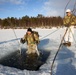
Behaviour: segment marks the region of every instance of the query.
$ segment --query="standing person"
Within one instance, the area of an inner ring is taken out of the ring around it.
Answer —
[[[29,49],[25,52],[28,54],[30,54],[33,53],[31,54],[37,53],[37,55],[39,55],[38,51],[37,46],[39,43],[39,37],[38,32],[34,31],[33,32],[31,28],[28,28],[26,33],[22,39],[21,37],[21,43],[23,43],[27,42],[28,48]]]
[[[73,41],[74,30],[74,26],[76,23],[76,16],[73,15],[70,9],[67,9],[66,11],[66,15],[63,20],[63,24],[67,27],[65,28],[69,27],[68,28],[67,32],[64,38],[64,42],[65,41],[63,44],[67,46],[71,46],[71,45]]]

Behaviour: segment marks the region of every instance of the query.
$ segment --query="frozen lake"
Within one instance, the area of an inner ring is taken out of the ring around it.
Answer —
[[[40,65],[39,70],[35,71],[30,71],[26,69],[20,70],[22,69],[18,69],[17,67],[14,67],[16,68],[7,66],[0,65],[0,75],[50,75],[51,70],[51,66],[52,60],[53,60],[56,53],[60,44],[62,37],[63,36],[65,32],[65,28],[61,28],[55,29],[57,28],[48,29],[44,29],[39,28],[35,29],[32,29],[38,31],[40,36],[40,44],[38,46],[39,51],[43,53],[43,59],[41,59],[39,60],[45,62],[41,67]],[[23,52],[21,53],[25,53],[24,52],[27,48],[26,42],[24,45],[19,43],[20,38],[23,37],[26,32],[26,29],[18,29],[14,30],[16,34],[16,36],[15,35],[12,29],[1,29],[0,32],[0,60],[4,61],[6,60],[1,60],[7,58],[12,58],[16,57],[18,55],[19,57],[19,49],[25,49],[21,51]],[[76,43],[75,41],[76,39],[74,39],[74,42],[71,47],[62,47],[57,56],[56,60],[54,64],[53,71],[53,75],[75,75],[76,73]],[[13,63],[14,66],[14,64],[16,65],[15,60],[16,62],[17,61],[17,57],[16,60],[12,59],[9,59],[15,61],[11,63]],[[9,63],[12,61],[7,61],[9,62],[5,62],[9,64],[7,65],[11,65]],[[76,37],[76,33],[74,35],[74,37]],[[14,54],[14,57],[13,56],[12,54]],[[76,31],[76,30],[75,28],[75,33]],[[18,62],[20,62],[19,60]],[[17,36],[17,39],[16,37]],[[10,55],[12,56],[9,56]]]

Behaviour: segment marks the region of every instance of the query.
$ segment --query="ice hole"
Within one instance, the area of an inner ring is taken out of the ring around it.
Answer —
[[[8,55],[0,60],[0,64],[3,64],[1,65],[12,67],[23,70],[25,69],[28,70],[35,70],[35,71],[39,70],[40,66],[41,66],[47,61],[48,57],[50,54],[50,52],[45,50],[39,50],[40,52],[40,56],[39,57],[35,54],[36,55],[33,54],[28,56],[27,54],[26,56],[26,50],[24,49],[23,48],[20,55],[19,51],[16,50],[16,52],[14,52]]]

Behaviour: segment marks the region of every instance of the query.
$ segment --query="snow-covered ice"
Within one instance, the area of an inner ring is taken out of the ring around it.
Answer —
[[[50,75],[51,69],[51,64],[54,57],[57,51],[61,41],[63,34],[64,36],[65,28],[60,28],[56,29],[58,28],[47,29],[35,28],[37,29],[32,29],[38,31],[40,36],[40,44],[38,46],[39,49],[42,50],[50,51],[50,54],[45,64],[41,66],[39,70],[37,71],[31,71],[24,69],[26,70],[22,70],[15,68],[6,66],[0,65],[0,75]],[[53,68],[53,75],[76,75],[76,40],[75,42],[76,33],[74,35],[74,42],[71,47],[62,47],[58,54],[55,62]],[[13,52],[15,52],[15,50],[17,50],[21,48],[27,48],[27,45],[25,44],[23,45],[19,43],[20,38],[23,37],[26,32],[26,29],[13,29],[15,30],[11,29],[0,29],[0,60],[4,57],[5,57],[9,54]],[[16,35],[15,37],[15,35],[13,31],[15,31]],[[75,31],[76,32],[76,28]],[[17,39],[16,37],[17,35]]]

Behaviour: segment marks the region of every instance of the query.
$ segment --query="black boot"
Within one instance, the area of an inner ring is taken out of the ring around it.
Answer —
[[[62,44],[65,46],[71,47],[69,46],[71,46],[71,42],[67,42],[66,44],[66,42]]]
[[[64,46],[68,46],[68,43],[64,42],[66,43],[63,43]]]
[[[71,46],[71,42],[68,42],[68,46],[70,47]]]

